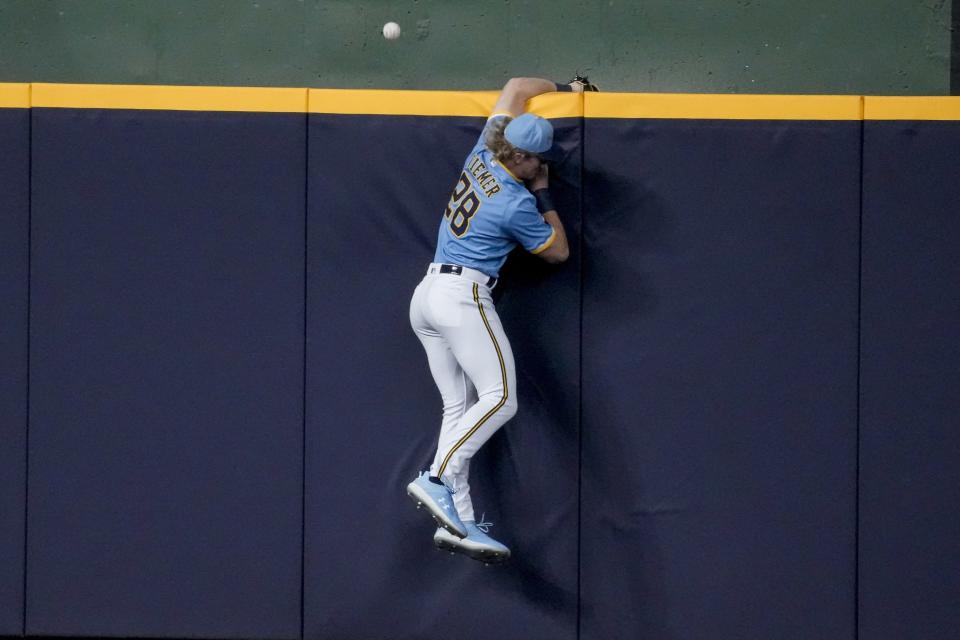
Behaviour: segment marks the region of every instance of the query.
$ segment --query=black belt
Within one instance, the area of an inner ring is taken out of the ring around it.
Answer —
[[[463,267],[459,265],[449,264],[441,264],[439,272],[442,274],[447,274],[462,275]],[[493,288],[496,284],[498,279],[491,276],[486,282],[486,286]]]

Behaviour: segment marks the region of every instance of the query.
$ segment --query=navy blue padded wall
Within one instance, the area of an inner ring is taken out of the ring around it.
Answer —
[[[477,513],[496,523],[492,533],[511,546],[516,556],[508,565],[488,568],[472,560],[433,550],[433,523],[408,500],[404,487],[433,458],[442,408],[420,344],[408,324],[409,298],[431,262],[443,209],[464,160],[482,128],[483,119],[313,115],[310,124],[310,149],[306,491],[305,638],[417,638],[449,636],[466,640],[500,637],[575,639],[577,598],[578,280],[576,260],[556,269],[522,256],[506,268],[494,297],[518,362],[519,414],[486,444],[471,464],[471,482]],[[554,170],[554,194],[575,244],[579,227],[579,120],[554,122],[569,159]]]
[[[33,109],[32,313],[27,628],[29,634],[194,637],[297,638],[300,632],[305,136],[304,114],[279,114]]]
[[[960,158],[960,122],[882,122],[866,121],[864,143],[863,290],[860,462],[860,637],[871,640],[944,638],[955,636],[960,628],[960,557],[957,546],[960,536],[960,393],[960,348],[957,340],[960,323],[960,182],[956,179]]]
[[[859,161],[860,122],[767,122],[587,119],[585,124],[583,354],[583,444],[581,582],[583,640],[706,638],[853,638],[854,628]]]
[[[0,109],[0,235],[0,298],[3,308],[0,318],[0,446],[0,635],[21,634],[23,627],[24,526],[26,477],[27,382],[29,191],[29,111],[25,109]]]

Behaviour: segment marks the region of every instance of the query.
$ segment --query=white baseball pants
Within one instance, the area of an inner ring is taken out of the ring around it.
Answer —
[[[439,273],[440,264],[431,264],[427,274],[415,290],[410,305],[410,322],[426,352],[431,372],[442,398],[443,412],[438,447],[429,475],[439,477],[455,490],[454,501],[461,520],[475,520],[468,480],[470,459],[483,444],[517,412],[515,365],[511,348],[493,304],[487,276],[478,271],[464,268],[461,275]]]

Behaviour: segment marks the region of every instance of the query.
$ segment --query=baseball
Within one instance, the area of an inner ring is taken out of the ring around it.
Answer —
[[[401,33],[401,29],[399,25],[395,22],[390,21],[384,24],[382,31],[384,37],[388,40],[394,40],[400,37]]]

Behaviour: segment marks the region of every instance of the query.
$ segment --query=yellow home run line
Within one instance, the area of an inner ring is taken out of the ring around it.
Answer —
[[[960,120],[960,97],[865,97],[865,120],[941,120],[945,121]]]
[[[491,114],[499,93],[498,91],[475,92],[379,90],[310,89],[308,112],[327,114],[388,115],[460,116],[486,117]],[[583,113],[583,100],[579,94],[550,93],[532,99],[527,106],[528,110],[547,118],[581,117]]]
[[[597,93],[585,95],[585,118],[675,119],[792,120],[862,120],[861,96],[757,95],[725,94],[634,94]]]
[[[272,88],[118,85],[57,84],[34,83],[32,94],[32,106],[54,108],[131,109],[161,110],[261,112],[304,113],[307,105],[307,90],[300,88]]]
[[[0,84],[0,108],[20,108],[131,109],[419,116],[459,116],[484,117],[492,111],[498,92],[373,90],[181,86],[22,83]],[[623,93],[594,93],[582,94],[552,93],[537,97],[528,104],[529,110],[549,118],[574,117],[640,119],[801,120],[960,120],[960,97],[892,97],[813,95],[667,94]]]
[[[0,108],[29,108],[31,104],[30,92],[31,88],[31,84],[11,84],[13,83],[4,84],[0,83]]]

